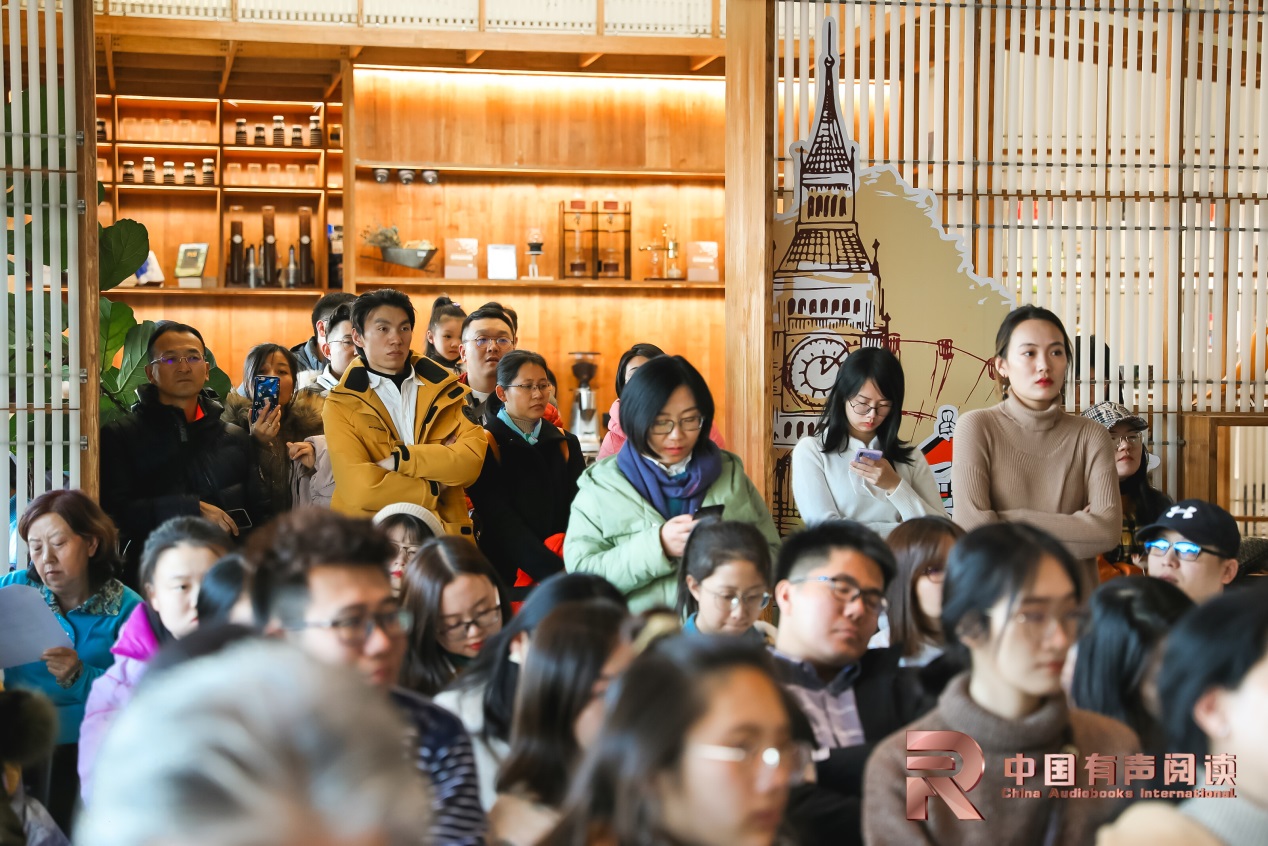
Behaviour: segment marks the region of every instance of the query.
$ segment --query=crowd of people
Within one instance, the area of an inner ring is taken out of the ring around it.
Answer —
[[[1241,536],[1235,519],[1212,502],[1171,500],[1149,483],[1148,421],[1111,401],[1069,415],[1063,400],[1072,343],[1056,314],[1027,305],[1002,322],[994,362],[1003,400],[961,417],[955,437],[953,520],[919,451],[901,437],[905,383],[900,362],[884,348],[861,348],[844,359],[818,425],[792,452],[792,490],[805,527],[781,539],[763,497],[718,432],[711,388],[687,359],[636,343],[620,361],[608,435],[592,464],[561,420],[549,361],[518,346],[519,315],[497,302],[469,312],[442,296],[421,331],[408,296],[382,290],[322,297],[306,342],[254,346],[229,397],[210,391],[207,350],[196,327],[162,320],[149,339],[145,384],[130,415],[102,430],[100,504],[74,489],[36,496],[16,524],[30,557],[0,577],[0,589],[37,590],[72,644],[5,670],[0,699],[0,844],[172,844],[735,846],[1002,842],[1045,845],[1268,844],[1268,587],[1239,562]],[[1047,789],[1052,759],[1066,762],[1060,795]],[[1172,757],[1188,762],[1189,781],[1173,778]]]

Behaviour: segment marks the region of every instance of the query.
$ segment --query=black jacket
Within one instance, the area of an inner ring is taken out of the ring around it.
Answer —
[[[291,351],[296,357],[301,371],[320,370],[324,369],[328,361],[321,353],[316,337],[312,336],[307,341],[292,347]]]
[[[136,588],[136,565],[146,539],[156,527],[174,516],[199,516],[199,501],[205,501],[241,518],[239,509],[245,511],[254,527],[269,519],[268,498],[255,459],[249,435],[238,427],[222,421],[223,408],[213,392],[205,388],[198,400],[204,416],[188,423],[179,409],[161,404],[153,384],[138,388],[139,401],[132,406],[132,413],[106,426],[101,433],[101,504],[117,525],[127,564],[124,582]]]
[[[487,452],[480,477],[466,490],[474,506],[478,545],[508,585],[515,584],[517,569],[522,570],[536,582],[563,569],[563,560],[542,544],[546,538],[566,531],[578,479],[586,467],[577,437],[543,421],[538,442],[533,446],[494,415],[486,427],[498,444],[499,458],[491,447]]]

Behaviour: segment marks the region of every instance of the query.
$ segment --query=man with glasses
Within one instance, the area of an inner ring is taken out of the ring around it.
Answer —
[[[1139,530],[1136,538],[1143,543],[1146,552],[1144,563],[1146,575],[1173,583],[1180,588],[1196,603],[1201,603],[1221,593],[1238,574],[1238,555],[1241,539],[1236,521],[1230,513],[1217,505],[1198,499],[1187,499],[1169,508],[1153,523]]]
[[[248,433],[222,419],[223,407],[213,391],[205,387],[211,371],[201,333],[191,326],[171,321],[157,322],[147,345],[145,373],[149,383],[139,387],[130,413],[119,417],[102,428],[100,469],[101,503],[118,528],[126,562],[124,582],[137,589],[136,568],[144,541],[157,526],[176,516],[201,516],[234,536],[268,518],[268,500]],[[127,397],[116,397],[103,402],[127,403]]]
[[[411,742],[417,767],[431,782],[434,815],[430,832],[420,832],[420,841],[445,846],[483,845],[488,822],[482,809],[471,742],[460,720],[429,700],[397,686],[412,620],[394,595],[386,565],[391,553],[387,538],[367,522],[316,509],[302,509],[283,516],[266,530],[267,536],[255,538],[247,554],[257,569],[252,588],[254,607],[263,615],[267,631],[279,634],[322,662],[356,669],[401,710],[412,728]]]
[[[497,367],[501,358],[516,347],[514,324],[511,317],[497,304],[489,303],[473,311],[464,319],[461,329],[461,343],[459,355],[465,370],[461,380],[470,387],[471,392],[467,399],[467,411],[469,419],[482,426],[487,426],[492,416],[496,414],[496,408],[490,408],[490,398],[494,395],[497,385]]]
[[[338,307],[330,316],[327,322],[329,327],[324,333],[320,348],[326,362],[310,389],[318,392],[324,397],[336,386],[346,370],[357,357],[357,348],[353,339],[353,328],[350,304]]]
[[[813,730],[819,750],[816,755],[819,784],[850,796],[860,796],[865,763],[873,745],[920,715],[931,703],[917,700],[910,687],[900,683],[895,650],[868,650],[869,639],[877,632],[879,617],[886,607],[886,589],[897,572],[893,555],[877,533],[854,521],[829,520],[787,537],[778,553],[775,597],[781,614],[773,654],[781,681],[801,707]]]
[[[355,295],[341,291],[337,291],[322,296],[314,306],[311,315],[313,334],[308,340],[291,348],[296,357],[302,372],[320,372],[330,360],[330,355],[325,348],[331,325],[331,315],[341,307],[349,305],[356,299]]]
[[[323,410],[325,433],[335,483],[331,509],[367,519],[394,502],[413,502],[436,514],[449,534],[471,535],[472,529],[463,487],[475,481],[480,471],[486,447],[483,432],[464,416],[466,390],[449,370],[410,350],[416,314],[409,297],[398,291],[385,289],[361,295],[351,306],[352,335],[359,352],[328,395]]]

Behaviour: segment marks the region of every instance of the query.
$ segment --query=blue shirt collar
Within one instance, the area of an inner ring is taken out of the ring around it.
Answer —
[[[523,432],[513,421],[507,412],[504,405],[497,411],[497,418],[515,433],[519,435],[531,445],[536,445],[539,439],[542,428],[543,419],[539,419],[530,433]]]

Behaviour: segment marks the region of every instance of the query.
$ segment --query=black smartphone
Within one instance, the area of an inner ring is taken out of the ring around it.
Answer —
[[[244,509],[229,509],[225,512],[234,522],[237,527],[241,530],[251,529],[253,525],[248,512]]]
[[[256,422],[260,413],[264,410],[267,401],[270,405],[270,410],[277,407],[280,393],[280,378],[275,376],[255,376],[253,390],[253,398],[251,412],[251,423]]]
[[[722,518],[724,510],[724,505],[718,504],[714,505],[702,506],[695,511],[693,515],[693,519],[698,520],[710,517]]]

